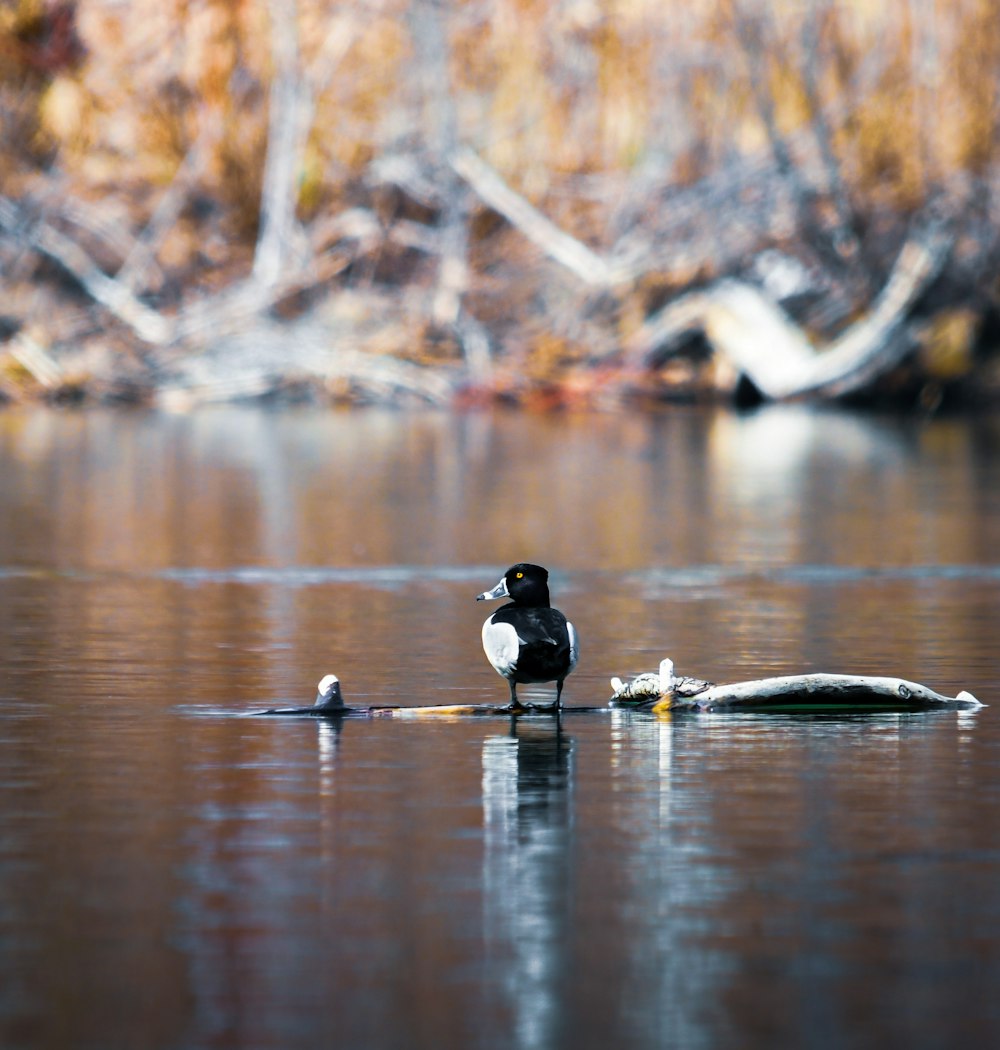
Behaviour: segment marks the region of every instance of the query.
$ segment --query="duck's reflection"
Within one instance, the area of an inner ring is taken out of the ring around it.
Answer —
[[[525,1048],[557,1045],[559,1018],[559,978],[566,970],[570,856],[569,839],[572,817],[572,740],[564,734],[558,718],[539,723],[512,719],[509,735],[488,736],[483,742],[484,898],[484,938],[491,961],[501,975],[516,1022],[516,1047]]]
[[[321,795],[330,796],[335,793],[335,773],[340,746],[344,720],[340,718],[317,719],[319,774],[319,791]]]

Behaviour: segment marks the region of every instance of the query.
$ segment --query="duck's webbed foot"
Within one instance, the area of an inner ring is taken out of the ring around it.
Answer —
[[[546,713],[550,713],[558,715],[562,709],[561,696],[562,686],[562,682],[558,682],[556,699],[553,703],[549,704],[532,703],[528,705],[531,710]]]

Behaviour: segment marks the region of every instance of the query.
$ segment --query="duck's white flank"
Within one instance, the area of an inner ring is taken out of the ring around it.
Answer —
[[[489,661],[499,674],[505,677],[512,673],[516,665],[521,641],[513,625],[505,622],[493,623],[491,617],[484,622],[482,630],[483,647]]]

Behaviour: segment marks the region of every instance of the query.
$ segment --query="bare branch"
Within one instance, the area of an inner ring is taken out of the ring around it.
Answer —
[[[260,208],[260,229],[254,257],[253,274],[256,281],[267,287],[278,280],[294,243],[303,239],[295,214],[297,201],[297,176],[301,166],[302,154],[313,112],[313,99],[300,69],[297,4],[269,0],[272,52],[274,67],[271,84],[268,141]]]
[[[818,96],[815,71],[816,54],[807,54],[803,67],[804,84],[813,109],[814,131],[820,150],[837,217],[837,229],[831,234],[817,223],[815,211],[816,188],[810,183],[803,165],[796,163],[791,154],[788,139],[779,126],[773,94],[768,83],[767,55],[774,51],[773,32],[767,40],[765,32],[770,16],[765,9],[755,18],[744,11],[745,0],[732,0],[732,13],[736,34],[741,46],[755,108],[764,127],[776,165],[793,194],[803,228],[811,234],[815,249],[822,254],[827,264],[837,271],[844,271],[847,259],[856,259],[858,245],[846,199],[839,191],[838,172]],[[867,281],[867,275],[860,269],[856,272]]]
[[[833,202],[837,218],[836,247],[845,258],[858,259],[861,247],[857,222],[833,147],[833,135],[823,107],[818,75],[821,44],[819,18],[816,9],[817,0],[810,0],[806,10],[803,31],[803,60],[800,66],[803,84],[810,108],[811,127],[821,154],[828,191]]]
[[[126,287],[133,291],[145,284],[150,270],[155,264],[156,254],[167,235],[174,226],[185,205],[189,193],[201,168],[203,158],[220,131],[214,122],[207,121],[198,137],[179,166],[170,184],[162,195],[144,229],[133,245],[116,276],[117,280]]]
[[[162,345],[170,341],[173,327],[170,321],[138,300],[127,286],[103,273],[77,243],[44,221],[29,219],[15,203],[7,198],[0,197],[0,228],[57,263],[75,278],[91,298],[131,328],[143,341],[155,345]]]
[[[440,259],[437,284],[431,300],[431,315],[436,325],[449,327],[459,339],[470,375],[475,382],[485,382],[491,369],[490,344],[484,327],[470,315],[465,305],[465,297],[470,284],[468,190],[453,173],[444,169],[438,239]],[[424,3],[414,0],[410,9],[410,28],[418,58],[419,82],[425,114],[426,133],[432,154],[438,158],[453,155],[457,145],[457,117],[450,76],[450,55],[448,37],[441,8],[436,2]]]
[[[484,201],[502,215],[547,255],[568,269],[586,284],[596,287],[606,287],[613,283],[616,274],[604,259],[585,245],[562,231],[524,198],[511,189],[494,170],[469,148],[458,148],[450,159],[451,166],[473,189]]]
[[[356,334],[305,318],[295,323],[262,320],[250,327],[237,324],[231,331],[215,330],[210,348],[198,355],[186,355],[173,363],[174,380],[161,394],[167,404],[182,407],[193,403],[262,396],[277,389],[289,378],[317,379],[326,383],[343,379],[365,390],[391,395],[401,391],[435,404],[447,404],[455,391],[451,377],[437,369],[425,368],[392,355],[364,349]]]
[[[62,380],[62,369],[43,347],[23,331],[16,334],[7,347],[9,353],[35,380],[43,388],[52,388]]]

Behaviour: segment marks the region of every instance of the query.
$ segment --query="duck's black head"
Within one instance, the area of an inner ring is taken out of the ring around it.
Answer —
[[[492,590],[484,592],[477,596],[477,600],[483,600],[504,597],[509,597],[515,604],[528,607],[549,607],[550,601],[548,586],[548,573],[545,568],[529,563],[518,563],[509,568],[499,582]]]

